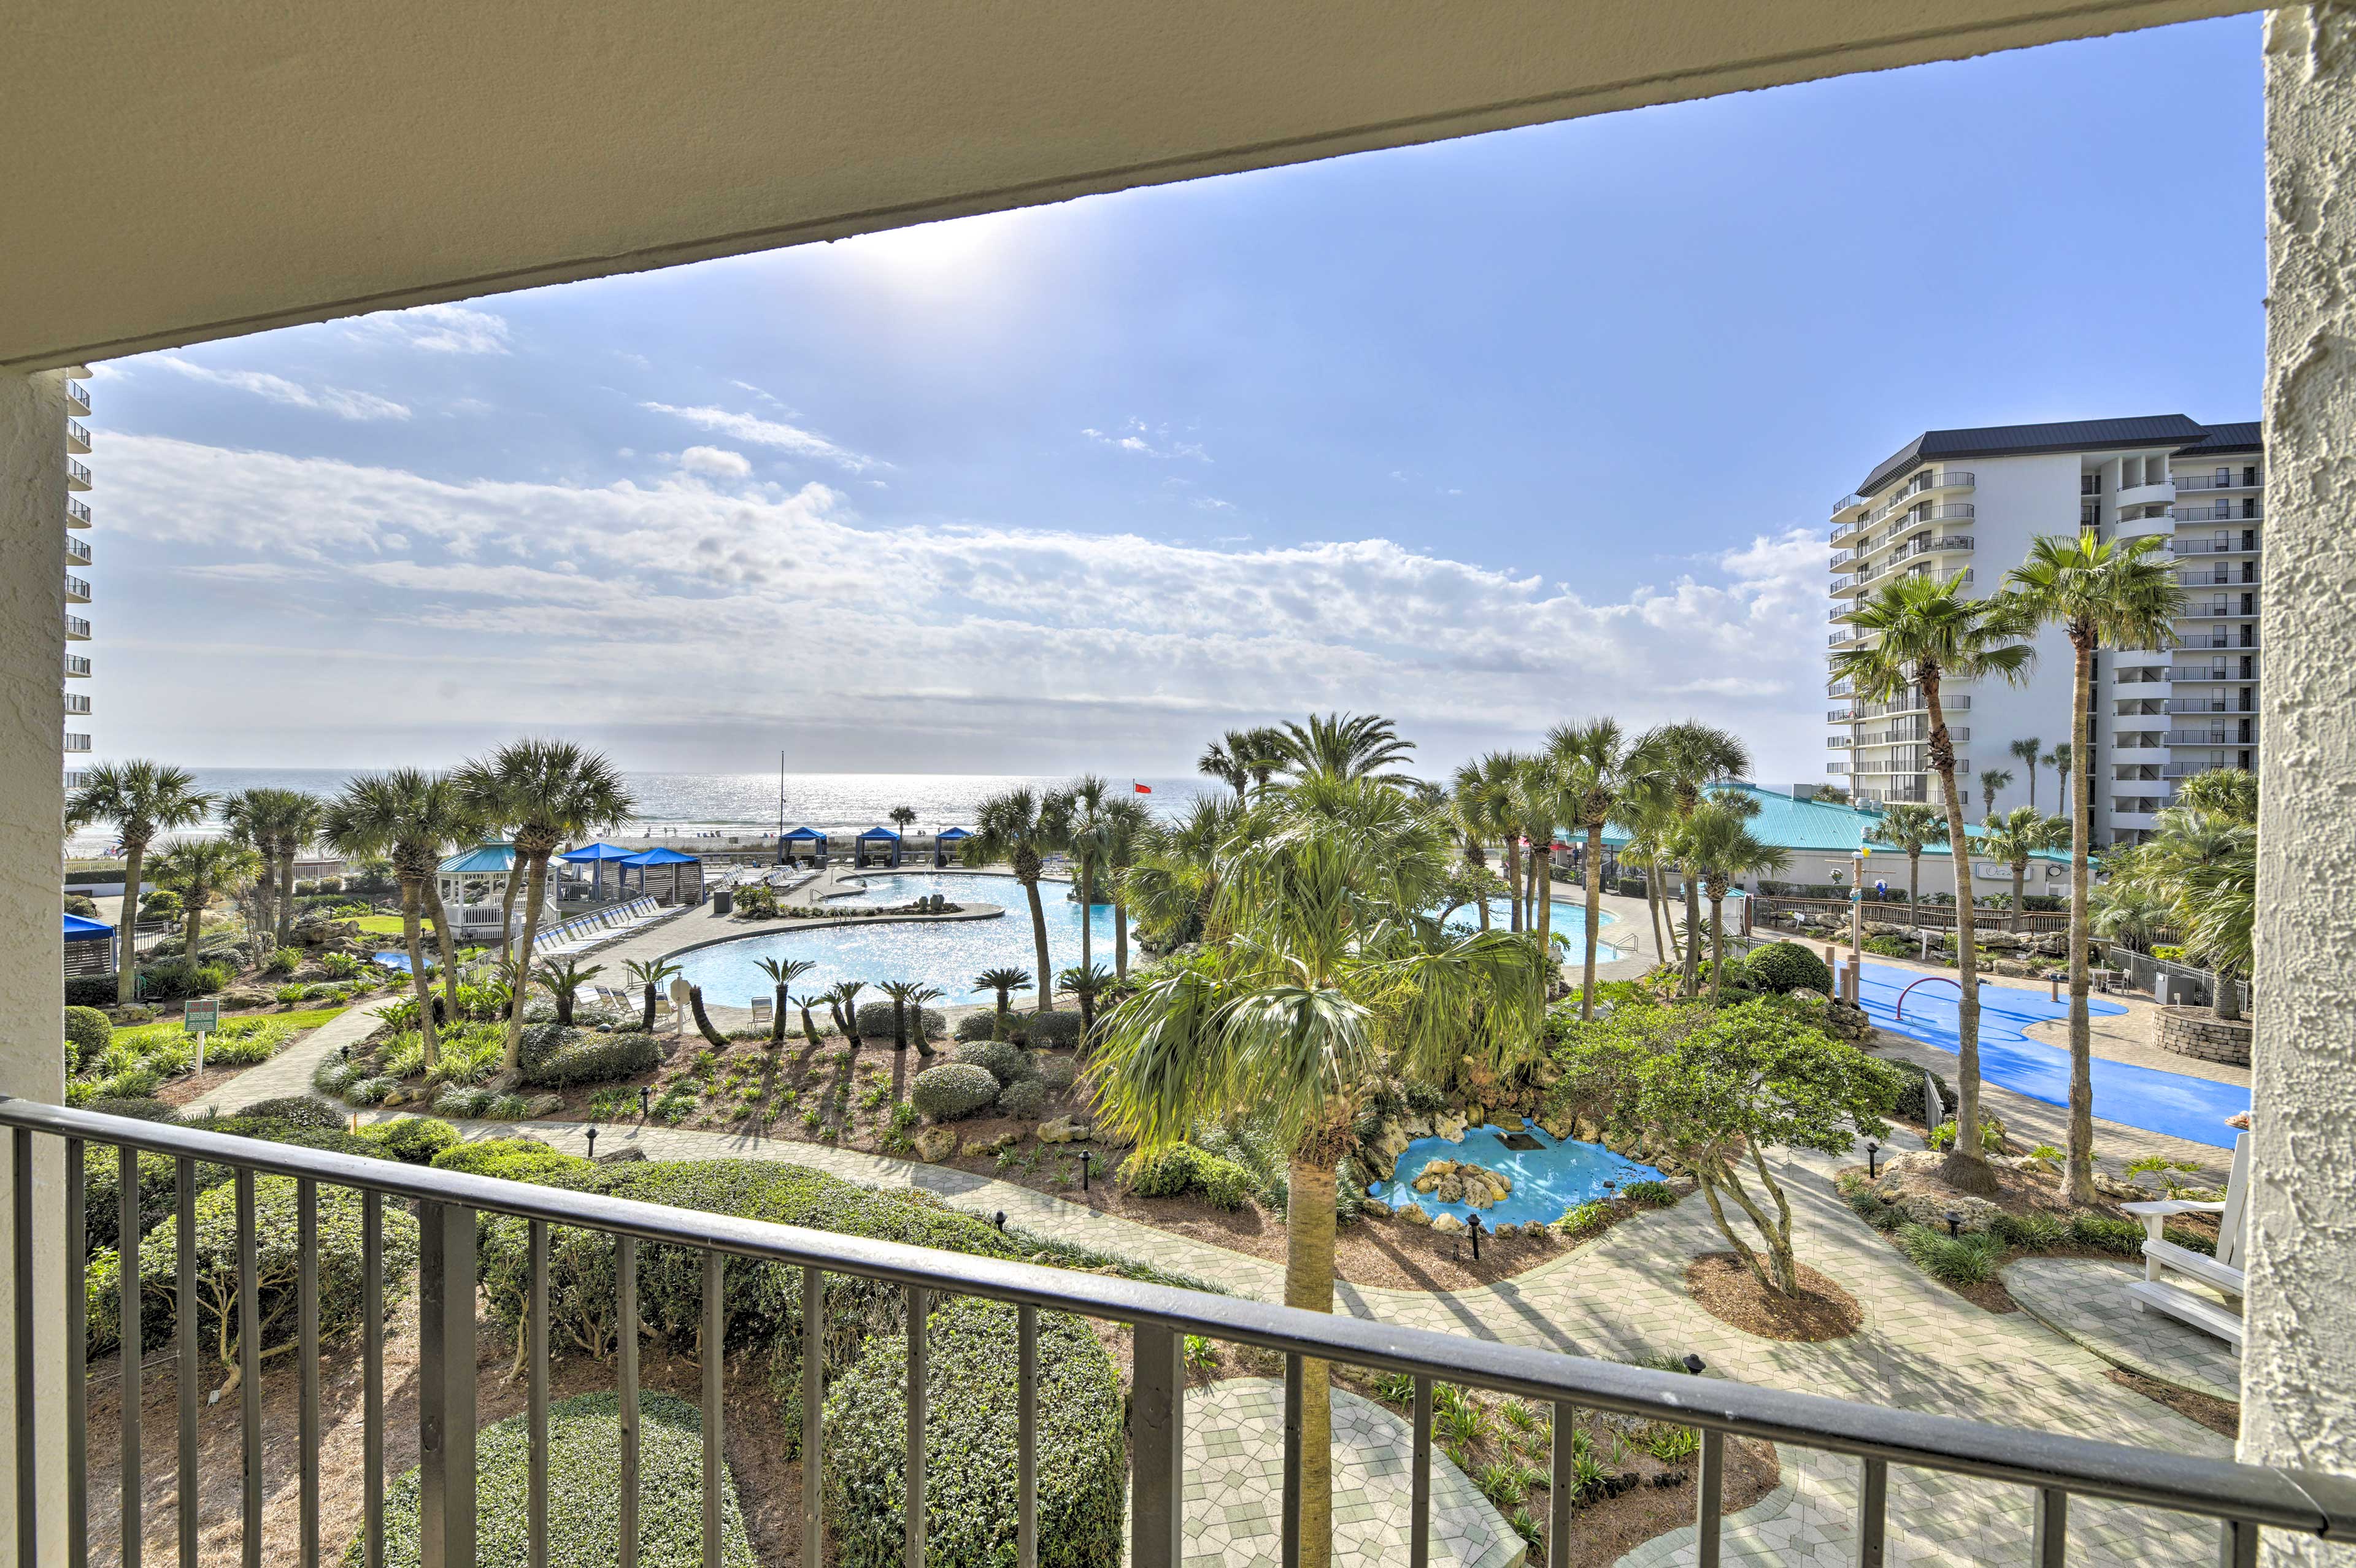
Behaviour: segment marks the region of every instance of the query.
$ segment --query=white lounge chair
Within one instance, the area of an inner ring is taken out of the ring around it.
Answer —
[[[2133,1306],[2139,1311],[2157,1311],[2178,1318],[2240,1349],[2244,1332],[2239,1308],[2245,1289],[2244,1267],[2250,1134],[2237,1136],[2224,1199],[2222,1202],[2174,1200],[2125,1204],[2123,1211],[2142,1221],[2147,1232],[2142,1248],[2147,1277],[2127,1286]],[[2166,1220],[2185,1213],[2210,1213],[2218,1216],[2219,1233],[2214,1258],[2164,1240]],[[2164,1275],[2171,1271],[2208,1285],[2228,1297],[2223,1306],[2208,1296],[2169,1282]]]

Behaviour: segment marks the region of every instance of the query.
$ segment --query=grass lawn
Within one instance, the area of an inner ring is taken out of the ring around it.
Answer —
[[[347,1009],[341,1006],[226,1019],[215,1038],[235,1038],[260,1029],[265,1023],[283,1027],[283,1032],[307,1030],[324,1024]],[[112,1030],[112,1041],[143,1051],[158,1044],[168,1044],[185,1037],[184,1026],[177,1018],[145,1024],[118,1027]]]
[[[400,937],[404,933],[403,917],[396,914],[374,914],[363,917],[356,917],[354,923],[362,933]],[[434,928],[431,917],[423,917],[420,923],[422,935],[431,936]]]

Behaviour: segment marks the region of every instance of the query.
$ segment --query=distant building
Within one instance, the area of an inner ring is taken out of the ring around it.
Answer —
[[[1878,465],[1832,511],[1832,651],[1861,645],[1847,619],[1864,597],[1900,576],[1960,578],[1975,596],[1997,592],[2037,536],[2092,528],[2106,539],[2158,535],[2167,540],[2189,599],[2175,650],[2106,650],[2097,657],[2094,736],[2072,748],[2094,770],[2094,840],[2098,844],[2139,842],[2181,778],[2219,765],[2254,770],[2259,549],[2264,466],[2260,425],[2251,422],[2205,426],[2179,414],[1925,432]],[[2024,687],[1997,681],[1948,682],[1942,695],[1973,820],[1986,814],[1977,772],[2000,767],[2017,775],[1997,800],[1999,810],[2030,802],[2028,769],[2009,751],[2015,741],[2036,736],[2044,753],[2071,733],[2072,655],[2059,628],[2038,638],[2039,667]],[[1918,690],[1889,701],[1858,701],[1845,682],[1832,681],[1828,774],[1860,804],[1935,800],[1927,765],[1928,715]],[[2040,767],[2034,803],[2051,812],[2062,805],[2053,770]]]
[[[91,741],[85,723],[92,709],[89,696],[75,686],[91,675],[92,663],[86,652],[78,652],[75,644],[87,645],[92,635],[90,621],[77,613],[77,608],[91,603],[91,584],[80,573],[92,561],[92,550],[81,535],[92,526],[91,508],[77,496],[91,489],[91,471],[74,455],[91,452],[91,432],[81,420],[91,413],[91,398],[80,381],[90,375],[85,368],[69,369],[65,387],[71,408],[66,425],[68,494],[62,525],[66,532],[67,566],[64,580],[66,650],[63,667],[65,720],[64,750],[68,756],[67,788],[86,783],[85,774],[72,765],[74,759],[91,752]]]

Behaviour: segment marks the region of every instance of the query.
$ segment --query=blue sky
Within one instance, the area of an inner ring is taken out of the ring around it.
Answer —
[[[2244,17],[1148,190],[856,240],[211,344],[102,367],[96,416],[98,749],[213,764],[337,765],[445,760],[524,728],[582,734],[635,767],[761,769],[783,743],[808,770],[1173,772],[1220,728],[1335,706],[1396,714],[1432,770],[1589,714],[1717,720],[1749,736],[1766,780],[1821,778],[1825,512],[1872,464],[1925,427],[2168,411],[2212,421],[2256,417],[2263,350],[2263,155],[2257,23]]]

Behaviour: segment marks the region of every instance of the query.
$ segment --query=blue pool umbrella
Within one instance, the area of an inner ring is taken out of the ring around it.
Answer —
[[[889,866],[899,866],[902,842],[901,834],[878,825],[858,836],[859,858],[863,861],[864,852],[869,845],[888,846]]]
[[[803,825],[781,835],[779,840],[779,859],[781,863],[798,855],[819,855],[826,852],[829,840],[826,834]]]
[[[946,865],[950,852],[971,836],[969,830],[958,827],[954,827],[937,832],[935,836],[936,864]]]
[[[629,863],[635,852],[622,847],[601,841],[597,841],[564,853],[558,858],[568,864],[590,864],[593,871],[593,896],[602,895],[602,866],[608,861]]]
[[[117,932],[113,926],[70,913],[63,913],[62,938],[68,944],[106,944],[106,961],[101,973],[113,973],[117,966],[115,942]]]
[[[687,865],[701,865],[700,858],[664,847],[657,847],[643,852],[628,855],[617,863],[626,870],[634,867],[639,873],[638,886],[642,893],[645,889],[646,870],[651,867],[678,867]],[[673,887],[675,891],[677,886],[675,871]]]

